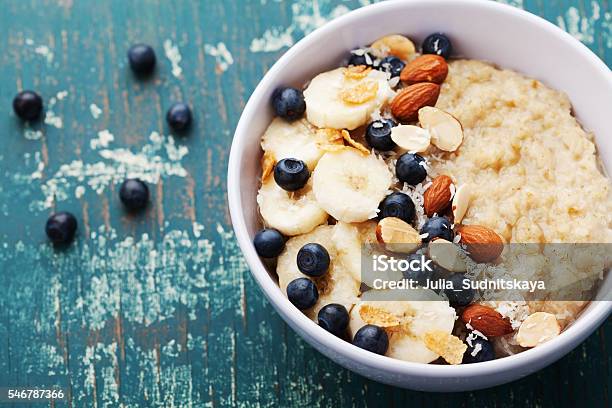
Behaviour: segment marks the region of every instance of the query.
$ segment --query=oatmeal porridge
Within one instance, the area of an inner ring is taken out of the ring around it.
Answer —
[[[546,281],[578,293],[590,293],[609,266],[607,254],[572,249],[576,257],[561,256],[547,244],[612,243],[610,183],[600,168],[593,138],[574,118],[568,97],[534,79],[475,60],[452,59],[452,42],[442,34],[433,34],[424,41],[421,54],[406,36],[392,35],[381,38],[368,47],[352,50],[345,65],[307,79],[306,88],[280,87],[271,98],[276,117],[262,136],[262,176],[257,201],[264,228],[253,239],[259,256],[270,259],[282,291],[295,306],[327,331],[370,352],[419,363],[464,364],[483,362],[536,347],[560,334],[589,302],[582,296],[569,299],[539,298],[514,289],[500,297],[499,291],[479,288],[473,281]],[[364,272],[365,259],[384,265],[373,274]],[[509,249],[515,243],[528,246]]]

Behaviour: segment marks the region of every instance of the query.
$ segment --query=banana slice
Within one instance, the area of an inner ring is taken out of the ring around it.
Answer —
[[[277,161],[287,158],[295,158],[304,161],[310,170],[312,171],[320,158],[326,151],[322,147],[329,144],[342,144],[342,135],[339,133],[329,132],[324,129],[318,129],[311,125],[307,120],[303,119],[292,122],[277,117],[270,124],[262,137],[261,145],[263,150],[267,153],[271,153]]]
[[[313,190],[318,203],[322,208],[339,221],[350,222],[361,222],[376,217],[379,204],[390,188],[393,176],[384,161],[371,154],[365,155],[354,148],[345,148],[340,150],[326,153],[319,161],[313,173]]]
[[[338,222],[335,226],[332,238],[338,252],[340,260],[355,279],[360,281],[370,287],[374,287],[374,280],[378,278],[388,281],[398,281],[403,278],[403,274],[399,271],[390,270],[384,271],[379,271],[373,274],[370,268],[363,268],[362,260],[371,264],[374,256],[384,254],[384,249],[377,243],[376,230],[377,223],[374,221],[367,221],[359,224],[351,224],[342,222]]]
[[[326,222],[328,217],[327,213],[320,207],[315,198],[312,188],[312,178],[301,190],[294,192],[289,192],[284,190],[278,186],[272,177],[264,181],[257,195],[257,201],[262,218],[267,226],[275,228],[285,235],[290,236],[307,233],[311,231],[317,226]]]
[[[367,324],[376,324],[376,314],[371,311],[378,311],[382,319],[379,325],[385,326],[389,337],[389,346],[386,356],[412,362],[429,363],[437,359],[439,355],[430,350],[424,343],[425,334],[437,331],[451,334],[455,321],[455,311],[449,304],[429,289],[415,289],[410,291],[409,295],[404,291],[381,290],[377,291],[372,290],[365,292],[362,296],[361,301],[354,306],[350,314],[349,329],[352,337],[361,327]],[[394,321],[400,324],[389,323]]]
[[[360,291],[360,282],[356,280],[340,260],[338,251],[332,238],[336,226],[323,225],[316,228],[312,232],[289,239],[286,243],[285,249],[278,259],[277,266],[277,273],[281,290],[286,294],[286,287],[292,280],[306,276],[299,271],[296,260],[298,252],[302,246],[308,243],[318,243],[326,248],[330,255],[331,263],[328,272],[320,278],[314,278],[319,294],[319,298],[315,306],[304,313],[312,319],[316,321],[318,312],[323,306],[332,303],[343,304],[349,312],[358,299]]]
[[[306,103],[306,115],[309,122],[320,128],[348,129],[352,130],[367,123],[374,112],[379,110],[385,103],[395,95],[388,83],[388,74],[377,70],[365,69],[361,67],[341,68],[319,74],[313,78],[304,92]]]

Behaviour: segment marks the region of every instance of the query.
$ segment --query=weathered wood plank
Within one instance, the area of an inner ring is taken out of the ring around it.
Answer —
[[[0,210],[5,220],[0,226],[0,386],[59,385],[69,389],[69,401],[58,406],[404,406],[408,405],[447,406],[609,406],[612,324],[608,322],[578,348],[556,364],[514,384],[472,393],[437,395],[405,391],[369,381],[332,363],[299,339],[273,311],[248,273],[233,236],[226,208],[225,185],[226,164],[233,131],[246,100],[262,76],[286,48],[326,20],[368,1],[309,1],[163,2],[154,0],[90,2],[74,0],[18,1],[3,1],[0,43],[0,129],[4,130],[0,156]],[[563,26],[610,64],[612,60],[612,26],[609,1],[561,0],[507,0]],[[54,251],[46,242],[42,226],[53,209],[74,211],[81,223],[77,244],[63,252]],[[127,215],[117,200],[117,185],[129,171],[150,181],[153,205],[142,216]],[[26,128],[13,117],[10,102],[17,89],[34,88],[45,97],[49,122]],[[155,46],[159,67],[154,77],[144,81],[131,76],[124,56],[129,45],[141,41]],[[195,125],[189,135],[171,137],[163,119],[169,104],[184,99],[194,107]]]

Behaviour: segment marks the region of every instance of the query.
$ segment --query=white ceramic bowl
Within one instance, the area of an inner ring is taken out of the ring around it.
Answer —
[[[300,85],[320,72],[337,66],[350,49],[367,44],[384,35],[394,33],[406,34],[418,44],[430,33],[442,30],[451,37],[456,55],[490,61],[502,67],[516,70],[567,93],[582,124],[596,134],[600,154],[609,173],[612,169],[612,126],[609,119],[612,102],[612,74],[605,64],[586,47],[551,23],[524,11],[490,1],[464,0],[420,0],[416,1],[391,1],[365,7],[338,18],[307,36],[286,52],[269,71],[254,91],[245,108],[235,133],[230,155],[228,175],[228,194],[230,211],[236,236],[253,275],[267,297],[284,320],[309,343],[323,354],[345,367],[374,380],[410,389],[434,391],[455,391],[479,389],[511,381],[532,373],[555,361],[570,351],[594,331],[612,311],[612,302],[592,302],[578,320],[558,337],[541,346],[513,356],[478,364],[451,366],[418,364],[397,360],[367,352],[337,338],[320,328],[294,307],[281,291],[258,257],[252,244],[252,236],[260,228],[256,200],[261,153],[260,138],[273,116],[269,101],[274,88],[284,85]]]

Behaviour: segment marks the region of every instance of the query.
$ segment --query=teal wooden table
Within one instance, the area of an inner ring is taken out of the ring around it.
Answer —
[[[68,399],[55,406],[179,406],[183,407],[254,406],[576,406],[610,406],[612,325],[609,321],[577,349],[557,363],[521,381],[485,391],[448,395],[411,392],[371,382],[332,363],[297,337],[274,312],[249,274],[232,232],[226,204],[226,166],[232,134],[246,100],[264,73],[287,48],[315,27],[368,1],[299,1],[293,4],[269,0],[233,1],[164,1],[4,0],[0,13],[0,214],[0,387],[57,386],[65,388]],[[610,64],[612,60],[612,20],[609,1],[555,0],[509,1],[561,25]],[[44,237],[44,220],[56,209],[75,213],[80,224],[76,243],[64,251],[53,250]],[[127,175],[142,177],[152,188],[152,204],[146,213],[136,216],[125,214],[117,198],[117,186]],[[24,127],[10,110],[13,94],[24,88],[37,90],[46,100],[45,122]],[[126,49],[137,41],[153,45],[158,55],[156,76],[146,81],[135,79],[126,65]],[[173,136],[164,123],[164,111],[177,100],[187,101],[194,109],[195,125],[189,135]]]

